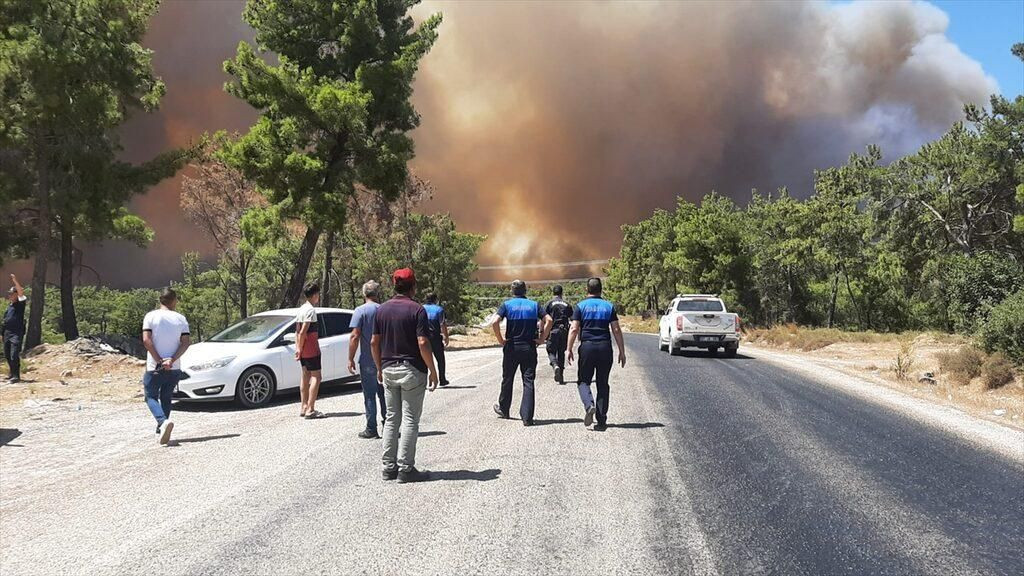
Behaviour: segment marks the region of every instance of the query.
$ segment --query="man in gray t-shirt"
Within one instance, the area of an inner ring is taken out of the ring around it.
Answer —
[[[378,302],[380,286],[378,282],[371,280],[363,284],[362,291],[366,302],[355,309],[350,325],[352,332],[350,336],[348,369],[351,374],[356,374],[356,355],[359,350],[359,361],[358,370],[362,386],[367,423],[365,430],[359,433],[360,438],[379,438],[377,426],[377,400],[379,402],[382,419],[386,413],[384,389],[377,381],[377,369],[371,351],[371,341],[374,331],[374,322],[377,310],[381,306]]]

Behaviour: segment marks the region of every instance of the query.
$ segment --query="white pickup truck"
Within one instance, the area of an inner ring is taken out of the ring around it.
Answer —
[[[723,301],[715,295],[681,294],[674,299],[664,315],[660,318],[659,348],[676,356],[684,347],[706,348],[711,354],[716,354],[721,347],[727,356],[735,356],[738,350],[741,330],[741,320],[737,314],[727,312]]]

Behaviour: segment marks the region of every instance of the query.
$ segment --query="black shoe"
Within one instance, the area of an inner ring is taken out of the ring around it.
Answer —
[[[364,439],[376,439],[380,438],[376,431],[365,429],[358,434],[358,437]]]
[[[406,471],[399,471],[397,474],[397,481],[399,484],[419,482],[427,480],[431,477],[428,472],[419,470],[413,467]]]
[[[596,431],[604,431],[607,429],[607,425],[603,423],[599,423],[595,425],[594,424],[593,430]]]
[[[493,405],[493,409],[496,414],[501,418],[503,419],[507,419],[509,418],[509,414],[505,412],[502,411],[500,405],[496,403],[496,404]]]
[[[533,426],[535,422],[531,419],[528,420],[522,420],[522,422],[523,426],[528,427]]]
[[[587,409],[584,420],[584,426],[589,427],[593,422],[596,411],[596,407],[593,405]]]
[[[555,368],[555,381],[560,384],[564,383],[563,376],[563,369],[559,368]]]
[[[386,469],[382,470],[382,479],[385,481],[395,480],[398,476],[399,472],[397,468],[393,470]]]
[[[446,380],[443,381],[438,384],[442,387],[447,386],[451,383],[450,382]]]

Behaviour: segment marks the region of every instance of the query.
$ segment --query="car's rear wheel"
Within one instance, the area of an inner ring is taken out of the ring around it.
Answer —
[[[728,357],[732,358],[736,356],[738,351],[738,345],[734,347],[726,347],[725,349],[725,353],[726,357]]]
[[[659,337],[659,350],[665,352],[669,351],[670,343],[666,343],[662,341],[660,335]]]
[[[239,403],[246,408],[257,408],[267,405],[272,399],[276,390],[276,384],[273,374],[267,369],[259,365],[245,370],[239,378],[236,388],[236,397]]]

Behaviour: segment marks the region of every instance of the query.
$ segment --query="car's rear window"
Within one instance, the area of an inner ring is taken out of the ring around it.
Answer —
[[[690,300],[680,300],[677,304],[676,310],[682,312],[723,312],[724,308],[720,300],[712,299],[692,299]]]

